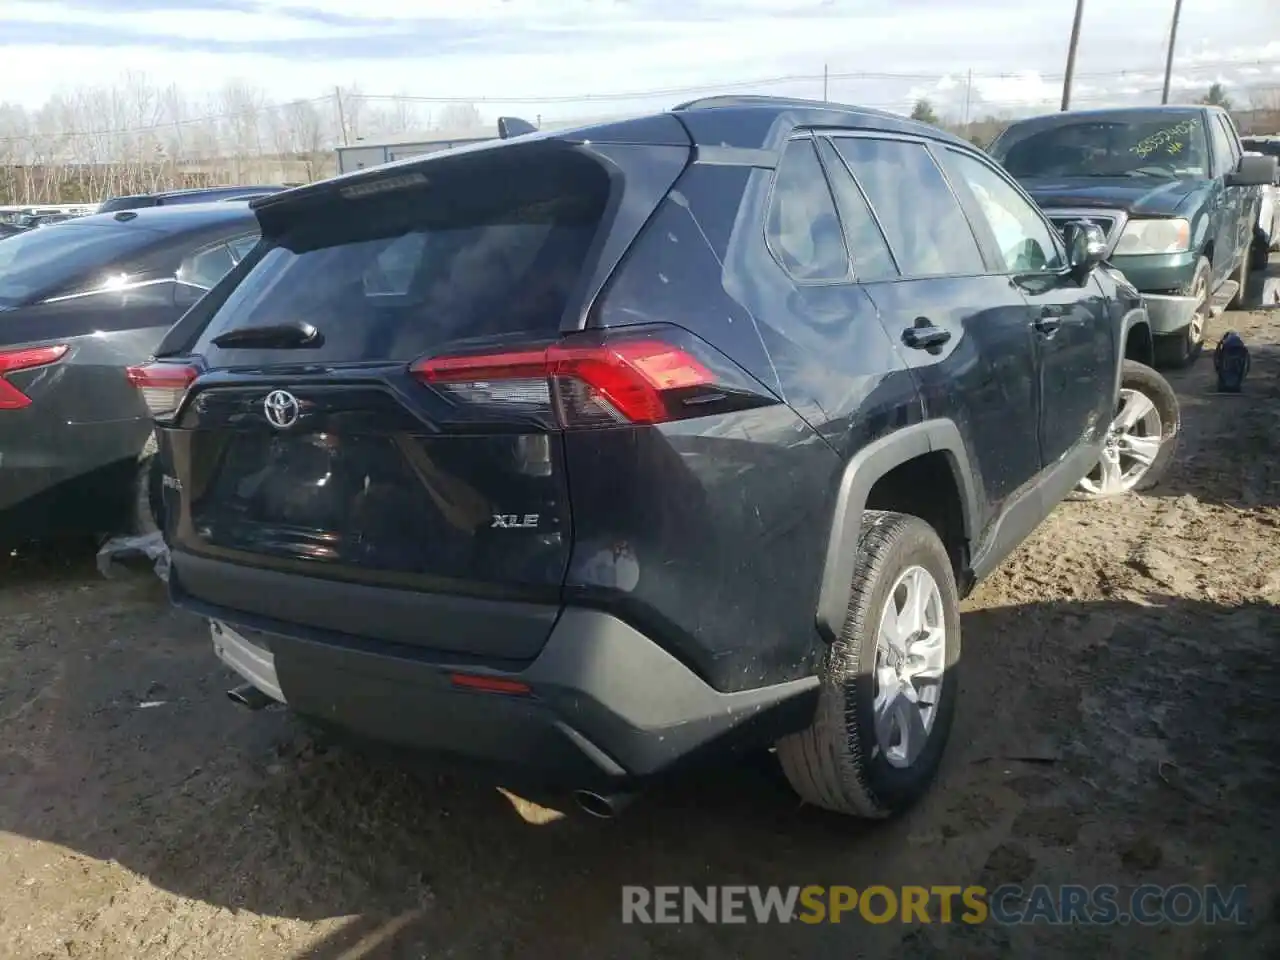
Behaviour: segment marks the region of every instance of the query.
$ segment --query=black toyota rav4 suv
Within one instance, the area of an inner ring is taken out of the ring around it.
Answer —
[[[996,164],[958,138],[887,113],[801,101],[723,97],[589,129],[523,135],[369,169],[254,202],[264,241],[170,332],[153,362],[132,374],[150,392],[166,465],[164,515],[174,602],[212,620],[213,647],[249,683],[232,694],[250,706],[279,699],[303,716],[379,740],[487,762],[576,792],[584,808],[602,814],[648,779],[723,752],[772,746],[801,797],[826,808],[875,818],[904,808],[936,773],[956,708],[961,597],[1029,534],[1097,462],[1116,406],[1128,328],[1146,323],[1137,293],[1098,263],[1103,237],[1087,224],[1059,233]]]

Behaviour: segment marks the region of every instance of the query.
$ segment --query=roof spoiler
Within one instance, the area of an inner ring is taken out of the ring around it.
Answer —
[[[527,121],[516,117],[498,117],[497,126],[499,138],[505,140],[514,137],[537,132],[537,128]]]

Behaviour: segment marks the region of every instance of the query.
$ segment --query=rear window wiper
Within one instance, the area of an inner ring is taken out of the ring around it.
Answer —
[[[227,331],[214,338],[212,344],[221,349],[236,348],[286,349],[315,348],[322,346],[324,342],[323,335],[312,325],[302,322],[239,328]]]

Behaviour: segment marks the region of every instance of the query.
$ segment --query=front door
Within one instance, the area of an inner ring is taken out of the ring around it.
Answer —
[[[1025,300],[1037,357],[1039,417],[1038,436],[1043,463],[1048,466],[1061,462],[1083,444],[1099,444],[1111,419],[1116,357],[1115,331],[1108,303],[1093,275],[1079,281],[1069,270],[1065,249],[1055,229],[1011,180],[991,164],[970,152],[946,147],[939,151],[951,179],[966,201],[981,232],[985,227],[992,256],[998,257],[997,267]]]

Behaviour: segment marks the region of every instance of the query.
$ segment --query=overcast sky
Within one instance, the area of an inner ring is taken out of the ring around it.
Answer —
[[[922,95],[953,111],[969,96],[973,110],[1048,102],[1058,97],[1075,0],[448,0],[0,0],[0,99],[36,107],[61,88],[109,84],[125,70],[142,71],[155,83],[177,83],[197,97],[233,79],[247,80],[278,100],[322,96],[354,83],[365,93],[473,99],[488,120],[501,111],[569,118],[663,107],[724,85],[799,75],[808,79],[743,86],[744,91],[821,97],[824,65],[830,71],[829,98],[897,109]],[[1280,0],[1185,0],[1177,57],[1177,85],[1190,100],[1214,82],[1280,85]],[[1077,106],[1100,105],[1117,97],[1157,98],[1173,0],[1087,0],[1078,65]],[[515,111],[511,98],[537,100]],[[890,74],[896,77],[850,78],[847,74]],[[618,95],[649,91],[649,97],[621,99]],[[615,98],[585,103],[585,95]]]

